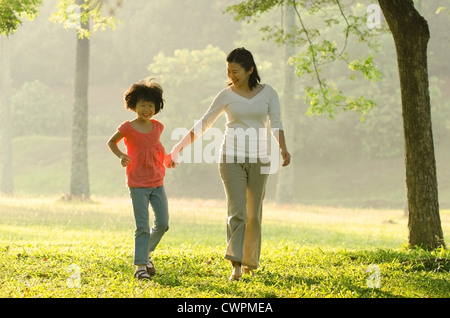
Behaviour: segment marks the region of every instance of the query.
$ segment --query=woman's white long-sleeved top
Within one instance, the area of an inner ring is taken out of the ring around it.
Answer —
[[[198,137],[204,134],[214,123],[220,114],[225,112],[226,116],[226,128],[221,149],[221,156],[240,158],[262,158],[266,159],[268,156],[268,138],[267,128],[269,123],[273,134],[277,130],[283,130],[278,93],[269,85],[265,83],[263,88],[258,94],[251,98],[246,98],[237,94],[229,87],[222,90],[215,98],[207,111],[191,130]]]

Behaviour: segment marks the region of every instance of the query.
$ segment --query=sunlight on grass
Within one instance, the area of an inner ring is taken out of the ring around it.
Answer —
[[[129,198],[96,197],[92,202],[69,202],[57,197],[0,197],[0,297],[261,297],[265,298],[276,297],[286,298],[297,297],[449,297],[448,279],[450,252],[446,249],[430,252],[406,249],[407,235],[407,219],[400,210],[355,209],[297,205],[279,206],[269,202],[265,205],[263,221],[263,242],[260,267],[254,277],[247,276],[240,282],[227,282],[231,267],[223,258],[225,243],[226,203],[220,200],[170,199],[170,228],[153,255],[158,273],[150,282],[141,282],[134,279],[133,250],[134,221]],[[367,268],[375,264],[381,279],[380,287],[368,288],[368,279],[371,274]],[[440,211],[444,234],[450,230],[450,212]]]

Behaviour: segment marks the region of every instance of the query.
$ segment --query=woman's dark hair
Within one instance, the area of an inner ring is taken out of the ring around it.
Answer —
[[[241,65],[248,72],[253,66],[253,71],[249,78],[249,87],[251,91],[261,80],[259,75],[257,69],[253,56],[251,52],[242,47],[243,48],[237,48],[230,52],[226,59],[227,63],[237,63]],[[231,85],[231,83],[228,84]]]
[[[152,78],[149,80],[143,80],[139,82],[134,84],[126,91],[124,95],[125,105],[126,109],[135,110],[136,105],[139,101],[143,101],[152,102],[155,104],[155,115],[164,108],[163,90],[160,85],[154,82]]]

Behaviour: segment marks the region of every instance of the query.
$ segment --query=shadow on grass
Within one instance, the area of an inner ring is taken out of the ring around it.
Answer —
[[[422,251],[398,250],[346,251],[323,251],[317,248],[306,248],[301,250],[295,255],[289,250],[285,253],[278,251],[278,258],[286,256],[286,262],[281,261],[270,256],[265,259],[262,266],[257,270],[255,276],[244,275],[241,281],[235,282],[230,282],[226,279],[232,270],[227,261],[217,263],[212,267],[204,262],[205,256],[194,255],[190,260],[176,255],[171,256],[172,261],[170,268],[166,267],[163,273],[153,279],[156,283],[169,287],[185,288],[214,297],[240,297],[271,298],[398,298],[425,297],[448,297],[448,283],[445,278],[449,270],[449,263],[448,252],[446,257],[437,258],[431,253]],[[375,273],[366,271],[373,263],[378,267],[380,282],[378,286],[371,285],[371,277]]]

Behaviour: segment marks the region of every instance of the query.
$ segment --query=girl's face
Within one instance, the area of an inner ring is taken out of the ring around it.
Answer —
[[[239,63],[231,62],[227,62],[227,74],[229,79],[230,79],[234,86],[242,88],[248,87],[249,78],[250,76],[253,72],[253,67],[248,71],[245,70]]]
[[[153,102],[140,100],[136,103],[136,107],[135,109],[137,116],[141,121],[148,122],[154,116],[155,112],[155,105]]]

